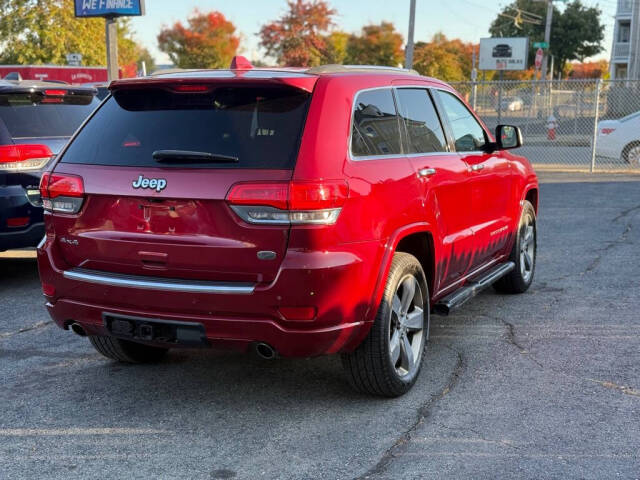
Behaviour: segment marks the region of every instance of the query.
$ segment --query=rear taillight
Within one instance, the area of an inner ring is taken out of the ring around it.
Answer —
[[[330,225],[336,222],[349,192],[347,183],[343,181],[324,181],[318,182],[258,183],[243,183],[234,185],[230,190],[227,196],[227,200],[233,210],[245,221],[256,224],[294,224],[301,225],[305,224]]]
[[[18,145],[10,145],[0,146],[0,170],[15,172],[20,172],[34,170],[38,170],[44,167],[53,155],[50,149],[45,145],[38,145],[20,144]]]
[[[40,183],[40,193],[44,209],[53,212],[76,214],[80,211],[84,198],[84,189],[83,180],[80,176],[45,172],[42,176]]]
[[[66,90],[60,89],[48,89],[43,92],[45,96],[41,101],[41,103],[46,104],[55,104],[64,103],[64,96],[67,94]]]
[[[610,134],[615,131],[615,128],[602,128],[601,132],[603,135],[607,135]]]

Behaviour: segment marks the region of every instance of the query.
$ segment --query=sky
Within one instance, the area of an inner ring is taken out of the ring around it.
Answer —
[[[132,18],[132,26],[137,39],[149,49],[158,64],[170,63],[168,57],[158,50],[156,37],[163,25],[171,25],[177,21],[184,22],[196,7],[203,12],[214,10],[220,11],[235,24],[241,36],[241,53],[250,59],[262,57],[263,53],[259,50],[257,33],[261,25],[277,18],[285,11],[286,0],[146,0],[146,16]],[[415,41],[427,41],[440,30],[448,37],[477,43],[480,38],[489,36],[488,29],[496,14],[511,0],[417,0]],[[393,22],[406,39],[408,26],[409,0],[329,0],[331,5],[339,12],[335,20],[339,29],[350,32],[358,32],[364,24],[379,23],[384,20]],[[585,5],[599,6],[603,12],[603,22],[606,26],[604,46],[606,51],[597,58],[608,58],[612,40],[613,20],[617,0],[582,0]]]

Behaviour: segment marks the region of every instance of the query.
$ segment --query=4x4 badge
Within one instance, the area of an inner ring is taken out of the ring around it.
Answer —
[[[138,189],[140,188],[145,189],[149,188],[154,189],[158,192],[162,191],[166,186],[168,182],[164,179],[150,179],[146,178],[145,179],[143,175],[139,175],[138,179],[132,182],[133,188]]]

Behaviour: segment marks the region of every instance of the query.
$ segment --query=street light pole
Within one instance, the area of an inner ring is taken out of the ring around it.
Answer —
[[[553,0],[547,0],[547,9],[545,31],[545,36],[544,40],[547,44],[549,46],[550,42],[551,28],[553,13]],[[541,80],[547,80],[547,72],[548,60],[550,49],[548,46],[547,54],[544,55],[543,60],[541,74]],[[553,71],[552,76],[553,78]]]
[[[416,0],[410,0],[410,13],[409,24],[408,39],[406,47],[405,56],[405,69],[411,69],[413,65],[414,45],[415,20]]]
[[[105,19],[106,27],[107,60],[108,80],[110,82],[119,78],[118,58],[117,39],[117,25],[115,17],[109,17]]]

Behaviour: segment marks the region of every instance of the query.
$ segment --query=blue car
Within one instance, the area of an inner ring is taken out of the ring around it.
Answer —
[[[41,174],[83,121],[100,104],[94,88],[73,86],[64,84],[32,81],[0,81],[0,251],[11,249],[36,246],[44,235],[43,212],[38,188]]]

